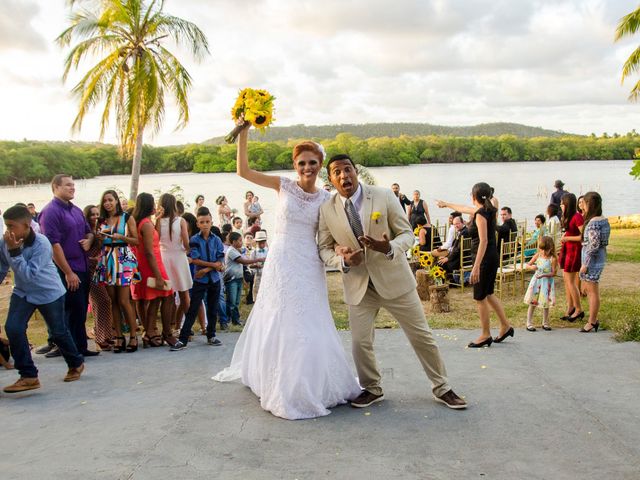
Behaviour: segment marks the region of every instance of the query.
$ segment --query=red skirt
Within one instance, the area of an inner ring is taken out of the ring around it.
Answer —
[[[580,242],[574,242],[564,242],[561,249],[559,261],[561,267],[565,272],[572,273],[576,273],[580,271],[581,265],[581,252],[582,246]]]

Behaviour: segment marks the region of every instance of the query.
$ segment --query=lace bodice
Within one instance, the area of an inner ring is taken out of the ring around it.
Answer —
[[[296,181],[281,176],[280,183],[279,200],[277,205],[275,233],[277,238],[283,236],[315,241],[319,218],[319,212],[320,206],[331,196],[328,192],[321,189],[312,194],[306,192],[299,187]]]

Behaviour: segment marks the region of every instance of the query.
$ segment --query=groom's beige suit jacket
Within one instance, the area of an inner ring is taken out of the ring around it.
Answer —
[[[358,305],[364,297],[370,280],[381,298],[392,299],[401,296],[416,288],[416,283],[405,254],[414,245],[414,234],[397,198],[390,189],[361,184],[362,192],[362,209],[363,229],[365,234],[377,239],[382,239],[384,233],[388,234],[393,252],[392,260],[384,254],[370,249],[365,249],[364,262],[357,266],[348,268],[343,277],[345,303],[349,305]],[[342,258],[335,253],[335,245],[348,246],[354,249],[361,248],[352,230],[339,194],[335,194],[321,206],[320,210],[318,243],[320,256],[326,265],[343,271]]]

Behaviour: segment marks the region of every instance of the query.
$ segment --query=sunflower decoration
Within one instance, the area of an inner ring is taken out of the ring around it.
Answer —
[[[419,237],[419,234],[421,227],[419,226],[414,229],[414,235],[415,237]]]
[[[420,266],[421,266],[426,269],[430,269],[434,265],[435,261],[434,257],[428,252],[421,252],[419,255],[419,260]]]
[[[433,278],[436,285],[443,285],[446,279],[446,274],[445,270],[441,267],[437,265],[436,265],[429,270],[429,275]]]
[[[420,254],[420,249],[419,245],[415,245],[411,250],[412,256],[418,258]]]
[[[234,143],[240,132],[251,125],[263,133],[268,126],[274,121],[274,104],[275,97],[265,90],[246,88],[241,90],[231,111],[232,118],[236,123],[243,119],[243,122],[238,124],[225,138],[226,143]]]

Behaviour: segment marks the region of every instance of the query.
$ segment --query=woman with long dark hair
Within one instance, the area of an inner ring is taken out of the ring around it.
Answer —
[[[113,327],[111,305],[111,301],[105,286],[91,280],[89,291],[89,301],[92,314],[94,318],[94,327],[95,341],[102,351],[109,351],[113,350]],[[101,253],[101,241],[94,241],[88,252],[89,278],[93,279]],[[83,211],[86,219],[96,237],[100,214],[100,208],[94,205],[86,205]]]
[[[593,331],[597,332],[599,327],[598,314],[600,306],[599,281],[606,261],[606,248],[609,242],[610,226],[607,218],[602,215],[602,197],[596,192],[589,192],[584,195],[583,202],[585,215],[584,220],[584,228],[582,236],[582,263],[579,275],[587,293],[589,304],[589,318],[587,324],[579,331],[585,333]]]
[[[138,261],[132,249],[138,244],[138,236],[135,222],[129,214],[123,211],[117,192],[113,190],[107,190],[102,195],[100,203],[100,221],[97,230],[97,236],[102,242],[101,256],[94,275],[94,281],[100,285],[104,285],[110,298],[113,324],[116,336],[114,347],[114,353],[119,353],[123,351],[132,352],[136,351],[138,345],[136,333],[137,329],[136,316],[131,301],[130,287],[137,276]],[[129,344],[125,346],[125,340],[122,334],[122,326],[123,315],[130,328],[130,337]]]
[[[154,197],[150,194],[144,192],[138,195],[133,216],[137,224],[139,244],[136,249],[141,277],[141,281],[132,286],[133,299],[138,302],[138,312],[142,322],[145,333],[143,337],[143,346],[157,347],[163,345],[163,339],[157,332],[156,324],[158,308],[162,303],[162,310],[163,332],[166,324],[170,327],[173,294],[160,252],[159,236],[151,220],[156,211]]]
[[[581,267],[581,251],[582,233],[584,222],[583,216],[577,210],[577,200],[575,195],[571,193],[566,193],[561,197],[562,225],[564,233],[561,239],[562,246],[559,258],[559,262],[560,266],[563,270],[563,276],[567,305],[567,314],[561,318],[571,322],[584,318],[584,313],[581,306],[580,295],[578,284],[578,273]]]
[[[160,196],[159,202],[162,213],[156,220],[156,228],[160,237],[160,249],[163,263],[174,291],[178,292],[180,304],[175,313],[174,324],[180,323],[180,320],[189,307],[189,290],[194,286],[187,256],[189,249],[189,235],[187,221],[177,214],[176,199],[172,194],[166,193]],[[163,323],[163,338],[172,346],[175,342],[170,328],[166,329]]]
[[[489,347],[493,342],[500,343],[510,336],[514,337],[514,329],[509,323],[500,300],[494,294],[494,288],[499,262],[496,244],[496,211],[491,201],[491,187],[487,184],[483,182],[474,185],[471,194],[473,207],[446,202],[438,201],[438,206],[442,208],[448,208],[472,215],[472,219],[468,227],[468,231],[472,242],[472,251],[474,262],[470,280],[474,287],[474,295],[482,329],[480,336],[474,341],[468,344],[469,348]],[[499,335],[493,339],[490,330],[490,309],[495,312],[501,324]]]

